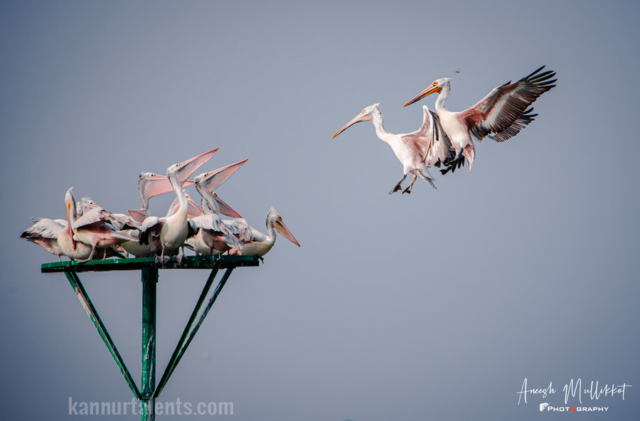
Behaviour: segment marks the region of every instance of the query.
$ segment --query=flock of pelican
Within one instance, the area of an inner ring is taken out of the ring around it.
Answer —
[[[555,86],[554,71],[543,71],[544,65],[527,76],[514,83],[508,82],[495,88],[480,101],[466,110],[458,112],[448,111],[444,105],[451,92],[451,78],[438,79],[408,102],[403,107],[413,104],[434,93],[439,94],[435,104],[435,113],[423,105],[423,124],[419,130],[408,134],[391,134],[384,127],[382,113],[378,104],[367,107],[331,137],[334,138],[351,126],[362,121],[371,121],[379,138],[390,145],[393,151],[403,166],[403,176],[389,194],[402,190],[402,183],[411,172],[413,180],[403,193],[410,193],[418,176],[437,189],[427,167],[445,167],[440,171],[444,175],[467,163],[471,172],[475,157],[474,139],[479,142],[487,136],[498,142],[502,142],[516,135],[537,116],[530,106],[541,95]]]
[[[88,198],[76,201],[71,187],[65,194],[66,219],[38,219],[22,233],[21,237],[40,246],[57,257],[65,256],[72,260],[84,261],[114,257],[156,257],[158,263],[164,264],[181,250],[177,258],[180,263],[185,255],[185,247],[203,255],[233,254],[262,257],[271,250],[276,240],[276,231],[295,244],[300,245],[275,209],[271,208],[266,219],[266,235],[249,226],[245,220],[216,194],[215,190],[248,160],[244,160],[200,175],[191,180],[187,179],[217,152],[217,148],[185,161],[169,166],[166,176],[145,172],[140,173],[138,189],[143,209],[128,210],[128,214],[118,214],[109,212]],[[151,197],[173,192],[176,196],[166,215],[162,217],[147,215]],[[183,188],[193,184],[201,197],[200,207],[196,204]]]
[[[195,177],[193,181],[188,179],[196,169],[206,162],[217,152],[217,148],[183,162],[169,166],[166,176],[142,172],[137,185],[143,209],[128,210],[128,214],[112,214],[86,197],[76,202],[71,187],[65,194],[66,219],[40,219],[22,233],[22,238],[37,244],[55,255],[81,261],[119,256],[157,257],[158,262],[164,262],[182,250],[177,260],[182,261],[186,247],[202,255],[233,254],[263,256],[273,247],[276,239],[276,231],[295,244],[300,245],[274,208],[269,211],[266,222],[266,235],[249,226],[239,214],[217,196],[215,190],[248,160],[241,161]],[[421,178],[436,188],[428,167],[440,167],[443,175],[468,163],[471,172],[475,157],[474,140],[479,141],[488,136],[498,142],[502,142],[516,135],[537,116],[530,106],[540,95],[556,86],[555,71],[543,71],[544,66],[514,83],[508,82],[495,88],[474,106],[459,112],[448,111],[444,105],[451,92],[451,78],[438,79],[403,106],[408,106],[434,93],[438,93],[434,113],[423,105],[423,123],[419,130],[406,134],[392,134],[385,129],[379,103],[367,107],[331,137],[334,138],[351,126],[362,121],[371,121],[379,138],[388,143],[403,166],[403,176],[388,194],[402,190],[402,184],[408,175],[412,174],[412,180],[403,193],[410,193],[417,178]],[[165,217],[148,215],[149,201],[154,196],[174,192],[176,196]],[[182,188],[192,184],[201,196],[199,207]]]

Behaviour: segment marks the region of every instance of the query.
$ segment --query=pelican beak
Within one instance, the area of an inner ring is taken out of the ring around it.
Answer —
[[[300,245],[291,232],[285,224],[281,219],[279,219],[274,222],[274,228],[281,234],[290,241],[300,247]]]
[[[361,112],[360,114],[350,121],[337,132],[332,136],[332,139],[339,135],[341,133],[348,128],[357,123],[364,121],[370,121],[371,119],[371,115],[364,113],[366,112]]]
[[[221,185],[243,165],[249,159],[245,159],[210,172],[199,175],[195,179],[199,185],[204,186],[207,193],[210,194],[216,190]]]
[[[76,250],[76,246],[75,241],[73,237],[73,231],[71,226],[70,217],[70,211],[71,203],[68,199],[66,202],[67,212],[67,218],[68,232],[71,239],[72,246],[73,250]]]
[[[216,201],[219,207],[220,213],[224,215],[235,219],[237,218],[241,218],[243,217],[232,208],[218,197],[218,196],[214,191],[213,196],[214,200]]]
[[[178,168],[177,178],[181,187],[182,187],[187,180],[196,169],[206,162],[217,152],[219,148],[212,149],[213,150],[206,152],[179,164],[175,164]]]
[[[204,213],[199,207],[192,199],[191,196],[187,195],[188,207],[187,213],[188,217],[189,218],[193,218],[204,214]]]
[[[403,107],[405,107],[414,103],[431,94],[436,93],[440,93],[443,89],[433,84],[412,99],[410,101],[403,105]]]
[[[127,211],[135,222],[142,223],[146,217],[147,210],[145,209],[141,209],[137,210],[127,210]]]

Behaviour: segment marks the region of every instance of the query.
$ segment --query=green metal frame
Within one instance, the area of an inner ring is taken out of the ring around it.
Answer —
[[[141,420],[145,421],[154,420],[155,399],[159,396],[190,344],[233,271],[236,267],[260,265],[258,258],[251,256],[191,256],[178,263],[175,258],[161,266],[157,266],[155,258],[117,259],[97,260],[80,263],[73,261],[42,264],[41,273],[51,273],[64,272],[83,307],[99,333],[136,399],[141,401]],[[91,301],[77,274],[83,272],[122,271],[120,270],[141,270],[142,290],[142,362],[141,391],[137,386]],[[156,345],[156,320],[157,288],[159,269],[211,269],[211,272],[187,324],[160,380],[156,385],[155,367]],[[220,269],[226,269],[213,294],[195,326],[193,325],[199,312]]]

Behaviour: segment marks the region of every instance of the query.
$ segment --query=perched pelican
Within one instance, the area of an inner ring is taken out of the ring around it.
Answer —
[[[121,244],[126,253],[138,257],[153,257],[161,247],[159,235],[155,234],[150,236],[148,242],[145,244],[141,244],[139,240],[140,231],[137,229],[128,229],[130,230],[119,231],[130,236],[135,240],[125,242]],[[188,209],[187,214],[188,218],[192,218],[202,214],[202,212],[189,195],[185,193],[188,203]],[[175,214],[179,208],[179,199],[176,197],[170,206],[165,217],[169,217]]]
[[[67,221],[60,219],[52,220],[45,217],[33,222],[33,225],[25,230],[20,237],[41,246],[45,250],[50,253],[57,255],[59,261],[61,261],[60,256],[65,254],[58,244],[58,236],[61,231],[67,228]]]
[[[208,255],[220,254],[233,248],[238,249],[243,247],[241,240],[248,241],[253,237],[248,225],[239,214],[217,196],[214,190],[223,183],[249,159],[246,159],[210,172],[204,173],[194,178],[196,189],[201,194],[201,203],[205,214],[191,219],[198,229],[193,245],[196,252]],[[221,218],[220,213],[235,219],[233,220],[225,220]]]
[[[94,257],[97,247],[104,248],[108,248],[114,244],[118,244],[122,238],[129,239],[116,233],[110,225],[104,218],[99,209],[86,211],[82,217],[78,218],[77,208],[77,204],[73,196],[71,187],[65,195],[65,200],[67,211],[67,225],[65,229],[61,230],[58,234],[57,242],[64,255],[68,257],[72,260],[78,260],[83,261],[90,260]],[[105,257],[106,252],[102,249],[99,253],[103,253],[101,257]]]
[[[154,216],[150,216],[145,219],[142,224],[139,240],[140,244],[149,244],[149,238],[155,235],[159,236],[160,242],[161,254],[160,258],[163,263],[165,260],[165,256],[171,256],[175,254],[181,246],[184,248],[184,243],[189,233],[189,225],[187,221],[188,215],[188,202],[186,194],[181,188],[190,175],[200,166],[210,159],[219,148],[210,151],[197,156],[181,163],[170,166],[167,170],[167,176],[179,201],[179,206],[176,213],[168,217],[161,218]],[[181,257],[178,257],[181,261],[184,256],[184,249]]]
[[[257,256],[261,257],[268,253],[276,242],[276,231],[280,232],[287,239],[300,247],[300,245],[283,221],[281,217],[274,208],[271,208],[267,216],[266,224],[268,235],[266,235],[252,228],[251,227],[252,239],[244,244],[243,248],[237,252],[238,254],[248,256]]]
[[[498,142],[502,142],[516,135],[538,115],[532,113],[533,109],[529,106],[543,93],[555,87],[554,83],[558,79],[548,80],[556,76],[554,71],[539,72],[546,66],[543,66],[515,83],[508,82],[495,88],[479,102],[467,110],[459,112],[450,112],[445,107],[445,103],[451,92],[451,78],[445,78],[437,80],[402,107],[412,104],[433,93],[439,93],[435,106],[443,128],[447,133],[456,152],[457,159],[462,153],[469,163],[469,172],[471,172],[475,155],[475,148],[473,140],[481,141],[484,137],[488,136]]]
[[[70,188],[65,197],[67,208],[68,227],[59,234],[59,239],[66,230],[71,235],[70,242],[64,237],[65,240],[63,244],[59,243],[64,252],[68,257],[80,260],[85,260],[84,255],[86,250],[83,246],[89,247],[90,253],[86,260],[91,260],[95,257],[96,249],[102,249],[111,248],[126,241],[133,240],[130,236],[116,232],[120,225],[115,226],[112,224],[114,220],[109,212],[94,204],[90,207],[83,210],[82,216],[78,217],[75,201],[73,197],[72,188]],[[80,254],[81,256],[71,256],[75,254]],[[71,250],[67,247],[71,244]]]
[[[219,233],[229,234],[233,238],[231,242],[226,243],[236,248],[242,244],[238,242],[233,235],[237,235],[240,240],[249,242],[252,237],[251,231],[248,224],[240,215],[217,196],[215,190],[243,165],[248,159],[234,163],[213,171],[202,174],[194,178],[196,189],[201,196],[201,201],[202,207],[206,215],[193,220],[199,227],[209,231],[201,235],[206,236],[212,234],[219,238]],[[233,220],[225,220],[220,218],[220,214],[234,218]]]
[[[148,172],[141,172],[139,176],[138,187],[139,196],[142,203],[142,209],[136,210],[127,210],[133,220],[140,223],[146,218],[149,207],[149,202],[150,198],[160,195],[172,192],[173,188],[167,177]],[[186,180],[183,186],[187,186],[194,183],[190,180]]]
[[[438,119],[427,107],[423,107],[423,124],[419,130],[408,134],[391,134],[384,127],[383,117],[378,103],[364,109],[360,114],[350,121],[331,137],[334,138],[351,126],[362,121],[373,121],[377,136],[391,146],[396,156],[403,165],[403,176],[389,194],[402,190],[402,183],[410,172],[414,177],[409,187],[402,193],[410,193],[414,182],[419,177],[428,182],[433,188],[437,190],[432,177],[428,171],[428,166],[438,165],[448,157],[451,144],[443,130],[439,129],[440,124]]]

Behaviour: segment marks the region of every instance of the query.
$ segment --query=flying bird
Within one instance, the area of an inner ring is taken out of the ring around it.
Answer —
[[[469,172],[471,172],[475,155],[475,147],[472,139],[480,141],[487,136],[498,142],[502,142],[516,135],[537,116],[529,106],[540,96],[557,85],[552,84],[558,79],[550,80],[557,74],[553,71],[539,72],[546,66],[542,66],[529,75],[514,83],[508,82],[495,88],[485,97],[469,109],[459,112],[450,112],[445,107],[445,103],[451,92],[451,78],[438,79],[402,107],[410,105],[433,93],[439,94],[435,107],[443,128],[449,137],[456,152],[456,158],[465,157],[469,164]]]
[[[403,176],[389,193],[390,195],[397,191],[402,190],[402,184],[410,172],[413,176],[413,180],[403,193],[410,193],[414,182],[419,177],[426,181],[435,189],[434,179],[427,170],[429,166],[438,166],[448,158],[451,145],[449,138],[441,127],[438,117],[425,106],[423,108],[423,122],[421,128],[414,132],[406,134],[391,134],[384,127],[383,115],[377,103],[366,108],[331,137],[334,138],[351,126],[362,121],[371,121],[375,128],[377,136],[386,143],[390,145],[396,156],[403,165]]]

